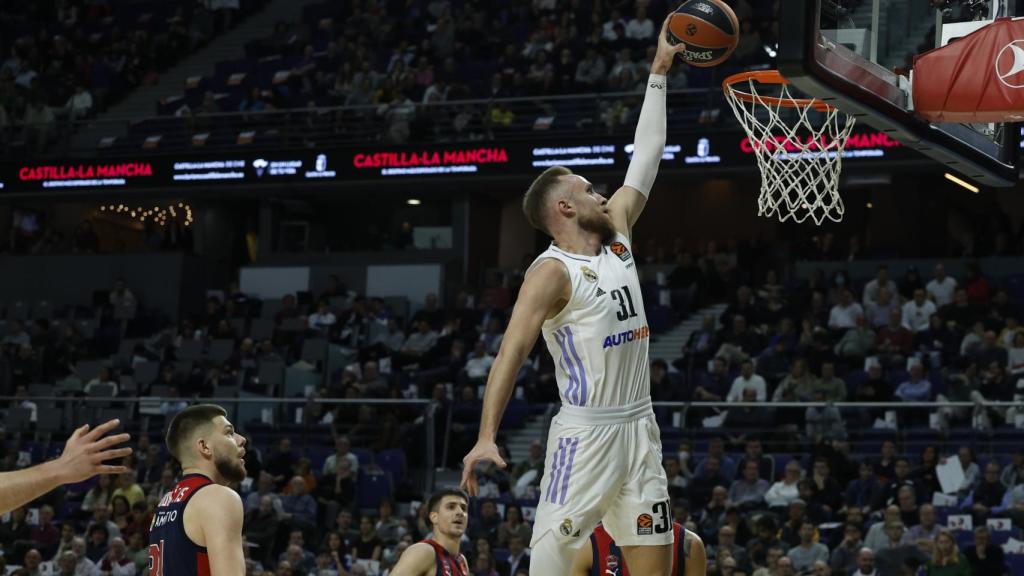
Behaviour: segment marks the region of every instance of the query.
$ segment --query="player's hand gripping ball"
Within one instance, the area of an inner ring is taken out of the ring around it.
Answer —
[[[718,65],[727,59],[738,45],[740,28],[738,20],[732,9],[723,0],[688,0],[671,14],[668,28],[670,40],[674,43],[684,42],[686,49],[678,55],[690,65],[700,67],[710,67]]]

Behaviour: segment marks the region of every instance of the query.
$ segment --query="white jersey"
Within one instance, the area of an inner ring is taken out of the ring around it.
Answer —
[[[566,253],[553,244],[535,260],[534,265],[544,259],[557,259],[565,265],[571,282],[571,297],[561,312],[543,323],[542,333],[555,364],[556,379],[563,404],[584,407],[611,407],[628,405],[650,397],[648,344],[650,331],[647,323],[635,261],[631,253],[629,240],[617,233],[612,242],[602,247],[600,255],[589,256]]]

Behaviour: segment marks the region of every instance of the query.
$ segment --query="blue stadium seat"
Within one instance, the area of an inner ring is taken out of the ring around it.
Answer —
[[[360,468],[374,464],[375,464],[374,454],[372,449],[355,447],[351,449],[351,453],[355,454],[359,462]]]
[[[359,508],[364,509],[376,509],[382,499],[391,495],[391,481],[389,475],[383,472],[378,471],[374,472],[365,470],[361,466],[358,476],[358,486],[357,490],[358,494],[357,500]]]
[[[390,473],[391,477],[396,483],[400,483],[405,477],[406,471],[406,464],[405,451],[402,449],[391,449],[382,451],[376,455],[376,461],[378,466],[386,472]]]

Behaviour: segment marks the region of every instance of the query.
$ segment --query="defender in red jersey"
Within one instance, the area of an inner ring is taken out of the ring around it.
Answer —
[[[403,552],[396,566],[391,572],[391,576],[469,576],[470,572],[466,558],[459,551],[459,545],[468,523],[468,496],[460,490],[445,490],[434,494],[428,501],[429,519],[433,528],[432,538],[426,539],[411,546]]]
[[[168,428],[166,442],[169,452],[181,463],[183,476],[173,490],[164,495],[155,511],[150,530],[149,576],[243,576],[246,572],[242,544],[243,507],[239,495],[226,485],[244,480],[246,473],[243,459],[245,438],[236,433],[223,408],[213,405],[196,405],[179,412],[172,420]]]
[[[621,550],[602,525],[598,525],[590,537],[591,546],[581,547],[577,553],[570,576],[631,576]],[[705,548],[699,536],[683,527],[677,522],[673,522],[674,538],[672,576],[705,576],[707,567]]]

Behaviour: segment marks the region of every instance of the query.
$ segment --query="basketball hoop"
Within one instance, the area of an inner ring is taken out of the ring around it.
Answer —
[[[758,201],[759,215],[769,217],[777,215],[781,222],[791,219],[799,223],[811,218],[819,226],[825,219],[840,222],[844,213],[844,205],[837,191],[843,152],[855,123],[855,118],[818,99],[800,99],[792,96],[787,81],[777,70],[738,73],[722,82],[726,98],[748,136],[762,175],[762,185]]]

